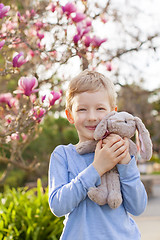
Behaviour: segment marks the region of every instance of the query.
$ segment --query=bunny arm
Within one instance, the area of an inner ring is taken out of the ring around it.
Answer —
[[[84,154],[94,152],[96,147],[97,141],[93,140],[89,140],[89,141],[82,142],[76,145],[76,150],[78,153],[83,155]]]
[[[97,187],[93,187],[89,188],[89,190],[87,194],[88,196],[91,200],[99,205],[105,205],[107,202],[108,193],[107,186],[107,182],[106,177],[107,179],[107,175],[106,173],[101,176],[101,184]]]

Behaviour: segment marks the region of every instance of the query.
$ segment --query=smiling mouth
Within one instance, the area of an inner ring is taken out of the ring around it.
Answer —
[[[87,129],[93,131],[96,129],[96,126],[86,126]]]

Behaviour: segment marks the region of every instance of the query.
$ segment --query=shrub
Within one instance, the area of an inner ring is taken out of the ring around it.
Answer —
[[[156,155],[155,152],[152,156],[151,161],[150,159],[151,162],[160,163],[160,159],[157,153]]]
[[[43,190],[40,178],[37,182],[37,188],[31,189],[29,190],[25,188],[17,188],[19,189],[11,188],[13,189],[6,188],[4,193],[0,193],[0,200],[1,204],[0,211],[0,239],[7,240],[41,240],[58,240],[61,234],[63,226],[62,222],[64,218],[58,218],[54,216],[51,212],[49,208],[48,201],[48,189]]]

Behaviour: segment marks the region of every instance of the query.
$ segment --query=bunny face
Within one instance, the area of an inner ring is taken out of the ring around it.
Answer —
[[[109,114],[100,122],[95,130],[94,135],[95,140],[97,140],[102,139],[104,135],[111,133],[114,133],[120,135],[121,137],[125,137],[130,138],[134,136],[136,129],[136,125],[135,118],[130,114],[126,112],[116,112],[114,111]]]
[[[110,133],[112,132],[113,133],[118,134],[122,137],[125,137],[130,138],[134,136],[136,130],[136,126],[134,118],[131,114],[124,112],[119,112],[112,116],[108,119],[108,124],[107,128]]]

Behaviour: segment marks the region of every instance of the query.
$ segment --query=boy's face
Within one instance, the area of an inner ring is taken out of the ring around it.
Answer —
[[[89,140],[93,140],[93,136],[95,128],[105,115],[112,111],[111,107],[109,102],[108,95],[105,90],[98,90],[100,91],[90,92],[86,92],[75,95],[73,99],[72,112],[71,112],[67,114],[67,110],[66,112],[68,120],[75,125],[79,138],[79,142],[83,142]]]

